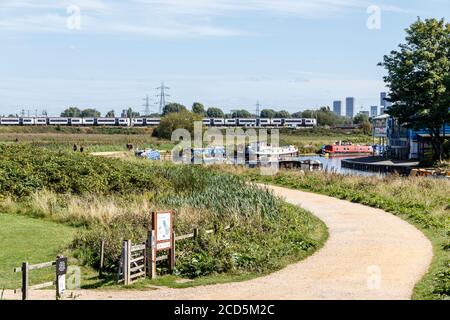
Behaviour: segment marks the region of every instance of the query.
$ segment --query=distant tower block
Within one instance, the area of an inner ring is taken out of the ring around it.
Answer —
[[[334,101],[333,104],[333,111],[336,115],[340,116],[342,115],[341,111],[342,113],[342,101]]]
[[[378,106],[371,106],[371,111],[370,115],[373,119],[373,117],[377,117],[378,115]]]
[[[354,117],[354,113],[355,99],[354,97],[347,97],[346,100],[346,116],[352,119]]]

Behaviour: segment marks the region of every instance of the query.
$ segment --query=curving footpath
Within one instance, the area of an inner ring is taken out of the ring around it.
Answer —
[[[410,299],[415,285],[427,271],[432,259],[432,244],[422,233],[406,222],[393,215],[377,209],[321,195],[278,187],[266,186],[277,195],[283,197],[288,202],[310,211],[326,223],[329,229],[329,239],[323,248],[308,258],[270,275],[244,282],[223,284],[183,289],[162,288],[148,291],[114,291],[82,290],[74,292],[76,299],[112,299],[116,300],[129,299],[137,300],[174,299],[229,299],[240,300],[315,299]],[[54,291],[40,291],[31,293],[31,299],[54,299]]]

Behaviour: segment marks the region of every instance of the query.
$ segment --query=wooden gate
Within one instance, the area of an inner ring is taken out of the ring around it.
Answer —
[[[119,269],[119,282],[122,282],[126,285],[132,284],[140,278],[146,276],[146,246],[144,242],[144,244],[132,245],[131,240],[125,240],[122,244],[122,254]]]

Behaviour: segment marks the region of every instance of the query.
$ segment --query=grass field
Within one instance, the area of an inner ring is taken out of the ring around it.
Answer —
[[[65,225],[39,219],[16,215],[0,213],[0,245],[2,249],[0,251],[0,290],[3,288],[16,289],[21,286],[21,273],[13,273],[13,268],[21,266],[22,262],[28,261],[31,264],[41,263],[54,260],[57,254],[63,253],[67,245],[72,241],[75,231],[75,229]],[[30,272],[30,285],[54,280],[54,267]]]
[[[159,150],[171,150],[174,144],[169,141],[162,140],[152,137],[151,134],[134,134],[130,135],[122,134],[102,134],[70,133],[0,133],[0,142],[9,143],[24,143],[36,146],[57,150],[72,150],[74,143],[79,147],[83,146],[85,152],[125,151],[127,144],[132,144],[134,148],[155,148]]]
[[[416,226],[429,238],[433,245],[434,251],[434,258],[430,270],[420,282],[415,286],[414,299],[450,299],[450,180],[423,178],[406,178],[395,176],[390,176],[383,179],[372,177],[348,176],[318,172],[302,174],[294,171],[281,171],[273,176],[261,176],[258,170],[246,169],[228,166],[219,168],[246,178],[251,181],[255,181],[323,194],[382,209],[394,214]]]

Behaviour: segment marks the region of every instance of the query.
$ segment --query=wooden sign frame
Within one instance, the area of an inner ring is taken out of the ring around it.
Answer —
[[[161,251],[170,250],[172,249],[173,225],[173,221],[174,211],[170,210],[165,211],[157,212],[152,212],[152,230],[154,230],[155,234],[156,251],[158,252]],[[170,227],[168,231],[168,239],[161,240],[157,239],[159,238],[158,231],[159,228],[158,223],[158,215],[162,215],[165,214],[169,214]]]
[[[174,226],[173,224],[175,212],[172,210],[165,210],[167,211],[153,212],[151,214],[152,219],[151,228],[149,231],[149,237],[147,243],[147,253],[148,264],[147,271],[148,275],[152,278],[156,278],[156,272],[157,252],[164,251],[169,251],[168,257],[169,263],[169,269],[171,273],[175,267],[175,234],[173,230]],[[158,239],[158,216],[163,214],[170,214],[170,226],[168,232],[168,238],[162,240]]]

